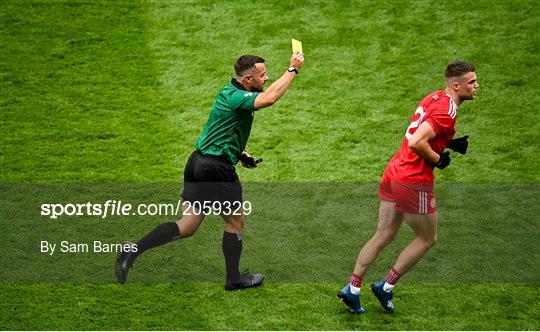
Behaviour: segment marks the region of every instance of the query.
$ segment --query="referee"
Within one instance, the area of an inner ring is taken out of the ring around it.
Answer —
[[[204,202],[223,207],[239,205],[242,201],[242,187],[234,166],[240,161],[245,168],[256,168],[257,162],[244,150],[250,134],[255,111],[273,105],[282,97],[303,65],[304,57],[303,53],[295,52],[290,59],[290,65],[283,75],[264,92],[264,86],[268,78],[263,58],[252,55],[243,55],[236,62],[234,67],[236,75],[218,94],[210,112],[209,118],[195,146],[196,150],[190,155],[184,171],[183,216],[179,221],[160,224],[136,243],[136,251],[118,253],[115,266],[115,275],[120,284],[125,283],[130,268],[139,255],[150,249],[178,239],[192,236],[197,230],[208,211],[203,208]],[[265,277],[261,274],[240,273],[239,265],[243,244],[243,232],[245,217],[242,212],[234,214],[234,209],[222,209],[221,217],[225,221],[222,244],[226,270],[225,290],[235,290],[260,286]]]

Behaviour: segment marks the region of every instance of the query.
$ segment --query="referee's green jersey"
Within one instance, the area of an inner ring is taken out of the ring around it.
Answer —
[[[239,161],[239,156],[245,148],[251,131],[254,114],[254,100],[259,93],[246,91],[234,78],[219,93],[212,107],[209,118],[202,133],[199,137],[195,146],[198,151],[206,155],[222,156],[226,158],[234,165]]]

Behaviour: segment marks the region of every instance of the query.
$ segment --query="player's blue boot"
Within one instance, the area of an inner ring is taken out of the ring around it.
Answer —
[[[342,302],[346,304],[350,311],[356,314],[361,314],[365,312],[365,309],[361,306],[360,301],[360,295],[355,295],[351,293],[349,284],[347,284],[337,295],[339,299],[341,299]]]
[[[371,289],[373,293],[378,299],[385,311],[393,313],[395,309],[393,302],[392,303],[393,297],[393,293],[392,291],[388,292],[384,291],[383,288],[385,282],[384,280],[372,284]]]

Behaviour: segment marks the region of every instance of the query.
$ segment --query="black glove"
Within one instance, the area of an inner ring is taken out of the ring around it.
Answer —
[[[464,155],[466,153],[468,146],[468,134],[464,136],[456,139],[451,140],[448,144],[448,148],[449,148],[454,151]]]
[[[246,154],[241,154],[240,157],[240,161],[248,166],[254,168],[258,166],[256,165],[264,160],[261,159],[255,159],[254,157],[245,155]]]
[[[446,168],[450,163],[451,162],[450,153],[451,152],[444,152],[439,155],[440,157],[439,161],[432,166],[442,169]]]

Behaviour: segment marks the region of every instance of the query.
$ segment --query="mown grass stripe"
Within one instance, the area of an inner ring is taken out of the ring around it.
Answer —
[[[368,312],[362,316],[356,316],[349,313],[335,296],[342,285],[334,283],[268,283],[261,288],[238,292],[225,292],[221,283],[198,283],[176,284],[155,284],[98,285],[92,284],[38,284],[30,285],[0,284],[4,299],[0,307],[1,329],[96,330],[134,329],[139,330],[283,330],[479,330],[537,330],[540,326],[540,320],[536,314],[540,308],[537,299],[539,295],[538,284],[517,284],[479,283],[475,284],[447,283],[433,284],[403,283],[397,286],[395,302],[398,312],[393,315],[385,314],[367,286],[362,290],[362,301]]]

